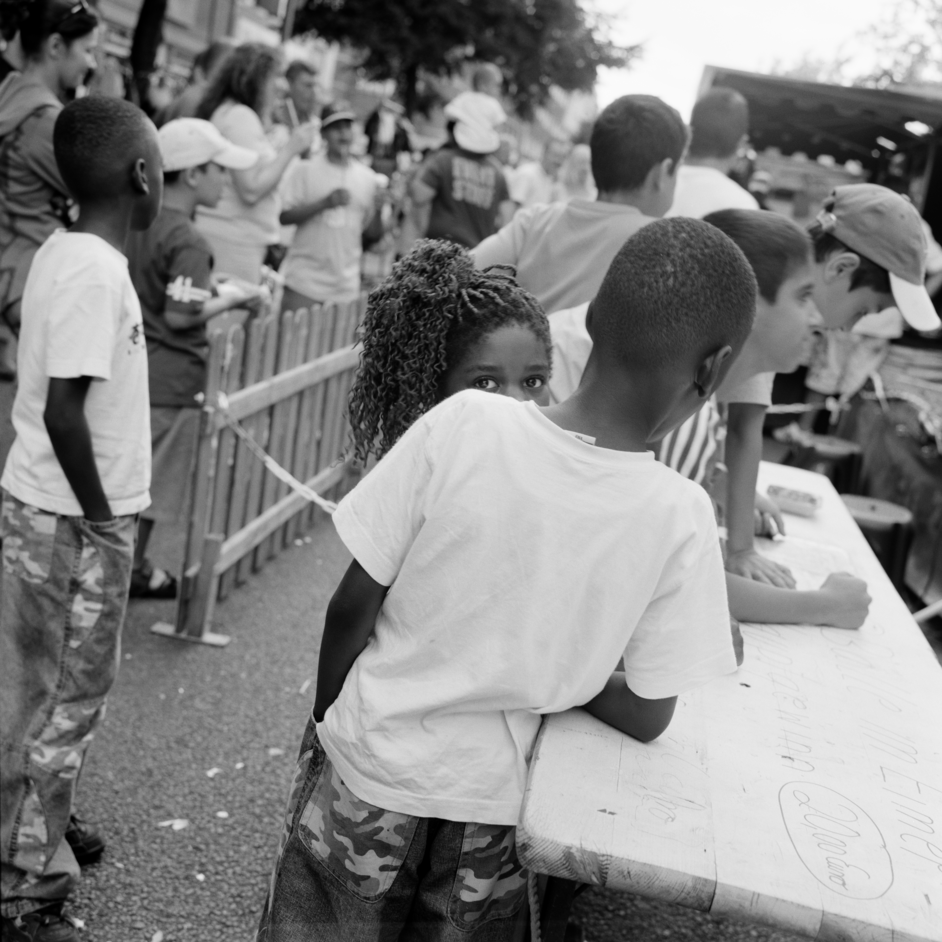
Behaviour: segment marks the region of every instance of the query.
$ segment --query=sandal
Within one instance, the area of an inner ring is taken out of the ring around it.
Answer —
[[[141,567],[132,570],[129,596],[135,598],[172,599],[177,597],[178,587],[176,578],[165,571],[154,567],[149,560],[145,560]]]

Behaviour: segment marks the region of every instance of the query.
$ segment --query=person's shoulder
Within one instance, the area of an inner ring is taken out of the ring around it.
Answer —
[[[755,197],[746,189],[734,180],[723,174],[724,183],[722,185],[725,193],[728,197],[730,204],[727,208],[734,209],[748,209],[759,210],[759,204]]]
[[[229,100],[219,105],[213,113],[210,120],[218,129],[224,133],[226,128],[231,127],[251,128],[264,129],[259,115],[253,109],[244,104]]]
[[[669,517],[690,532],[697,533],[703,532],[705,527],[710,531],[715,523],[715,515],[712,502],[704,487],[675,470],[660,461],[655,461],[653,470],[661,479],[659,494],[662,499],[658,502],[663,508],[665,517]]]
[[[448,397],[420,418],[419,422],[426,422],[431,429],[437,429],[450,437],[454,434],[463,439],[468,437],[468,426],[476,426],[477,430],[471,437],[477,441],[490,430],[494,430],[505,421],[526,421],[521,403],[509,397],[474,389],[466,389]]]
[[[502,396],[474,389],[465,389],[446,398],[423,416],[433,422],[455,421],[464,418],[473,418],[480,414],[497,411],[518,405],[517,401],[506,396]]]
[[[351,171],[355,179],[367,184],[374,185],[378,185],[378,180],[379,174],[360,160],[354,159],[351,166]]]
[[[190,248],[199,250],[211,255],[212,251],[209,242],[193,221],[183,213],[173,212],[164,214],[163,209],[157,221],[161,221],[163,215],[163,238],[165,242],[177,248]]]
[[[514,222],[518,221],[525,228],[540,227],[550,224],[571,213],[570,204],[559,202],[554,203],[538,203],[520,210],[513,217]]]
[[[127,275],[127,257],[98,236],[86,233],[76,233],[58,229],[46,242],[43,247],[43,259],[46,264],[54,263],[61,266],[60,273],[68,271],[70,278],[77,277],[85,281],[101,280],[102,276]]]

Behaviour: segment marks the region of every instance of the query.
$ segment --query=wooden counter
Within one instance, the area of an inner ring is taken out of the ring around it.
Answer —
[[[814,519],[787,516],[788,539],[760,548],[792,567],[801,588],[818,587],[828,572],[843,569],[866,579],[873,602],[867,622],[858,631],[800,626],[744,625],[745,662],[739,671],[681,698],[672,724],[658,740],[645,746],[577,709],[546,719],[535,752],[516,842],[524,864],[539,872],[687,905],[729,918],[759,922],[819,939],[861,942],[942,941],[942,668],[828,480],[811,472],[765,463],[760,472],[760,489],[772,483],[820,493],[825,503]]]

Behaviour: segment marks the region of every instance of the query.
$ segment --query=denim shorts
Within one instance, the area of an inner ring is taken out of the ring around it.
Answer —
[[[454,822],[389,811],[359,799],[347,788],[318,742],[314,722],[309,720],[291,790],[277,859],[256,942],[299,942],[315,938],[322,942],[366,942],[370,940],[419,940],[436,942],[522,942],[527,933],[527,873],[518,860],[513,826]]]

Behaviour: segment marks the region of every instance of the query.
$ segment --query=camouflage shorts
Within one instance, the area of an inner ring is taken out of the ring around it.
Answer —
[[[525,939],[527,915],[527,873],[516,856],[515,827],[444,821],[385,810],[356,797],[346,786],[318,743],[313,723],[309,721],[288,803],[285,828],[257,942],[292,942],[310,938],[348,942],[411,937],[410,929],[426,940],[471,942]]]
[[[43,511],[4,494],[2,502],[2,589],[0,593],[0,751],[0,895],[3,916],[16,916],[67,896],[79,869],[63,837],[71,813],[74,790],[89,745],[104,714],[106,696],[116,676],[120,636],[127,600],[136,518],[127,515],[102,524]]]

